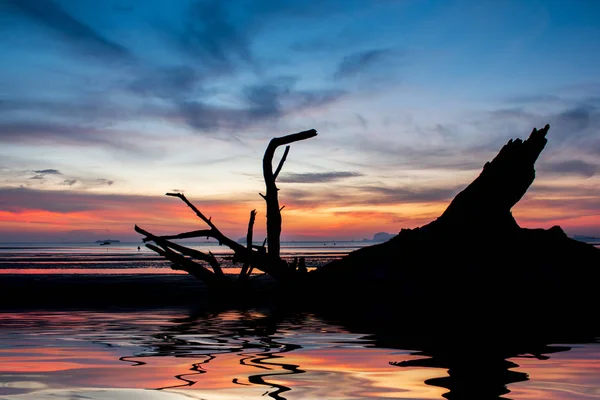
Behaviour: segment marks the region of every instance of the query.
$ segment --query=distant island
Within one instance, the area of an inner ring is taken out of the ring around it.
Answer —
[[[98,240],[94,242],[97,243],[106,244],[113,243],[120,243],[120,240],[108,239],[104,240]]]
[[[585,242],[590,241],[600,241],[600,237],[591,236],[581,235],[574,235],[573,238],[574,239],[576,240]]]
[[[383,242],[389,240],[395,236],[396,236],[396,234],[392,234],[385,232],[379,232],[375,234],[374,235],[372,241],[379,242]]]

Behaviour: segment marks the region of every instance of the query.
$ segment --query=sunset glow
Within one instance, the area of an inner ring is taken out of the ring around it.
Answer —
[[[88,241],[106,237],[138,241],[133,224],[167,233],[204,228],[191,211],[176,199],[163,197],[166,192],[181,191],[233,239],[245,235],[249,211],[257,208],[256,236],[264,237],[264,203],[257,193],[264,192],[261,158],[270,138],[314,128],[319,136],[293,145],[278,181],[284,221],[283,240],[335,239],[361,240],[381,231],[392,233],[426,224],[440,215],[452,198],[478,175],[483,165],[511,138],[526,138],[534,127],[551,126],[546,147],[536,164],[537,180],[513,212],[523,227],[562,226],[568,234],[600,236],[600,102],[597,94],[600,89],[599,3],[595,1],[522,1],[482,2],[401,0],[381,2],[339,1],[146,1],[123,5],[119,0],[8,0],[0,3],[1,48],[0,101],[0,242],[61,241]]]

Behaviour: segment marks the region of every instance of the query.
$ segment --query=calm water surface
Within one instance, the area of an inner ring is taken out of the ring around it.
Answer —
[[[170,262],[144,246],[141,242],[115,243],[104,246],[94,243],[0,243],[0,275],[5,274],[130,274],[140,273],[150,274],[187,274],[182,271],[173,271],[170,267]],[[282,242],[282,258],[290,260],[296,257],[305,257],[307,268],[314,268],[339,258],[353,250],[376,243],[368,241],[334,241],[320,242]],[[239,264],[233,264],[230,259],[233,253],[230,249],[213,242],[191,242],[179,241],[187,246],[205,253],[212,252],[220,262],[226,273],[239,273]]]
[[[386,398],[419,399],[470,398],[551,399],[600,399],[600,344],[593,339],[588,343],[538,344],[517,354],[485,357],[483,351],[464,347],[454,362],[443,351],[414,348],[414,340],[381,337],[368,331],[356,332],[308,313],[282,314],[269,310],[253,309],[242,311],[201,312],[184,309],[124,310],[112,312],[83,310],[67,311],[25,311],[0,313],[0,399],[266,399],[363,399]],[[498,343],[488,343],[493,349]]]

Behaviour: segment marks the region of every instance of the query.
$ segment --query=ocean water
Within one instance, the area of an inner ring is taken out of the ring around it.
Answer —
[[[554,343],[534,340],[523,346],[504,344],[499,336],[483,344],[466,341],[452,351],[424,337],[412,336],[407,326],[399,327],[393,334],[370,331],[370,326],[348,325],[308,313],[282,313],[267,309],[227,310],[209,312],[181,309],[98,310],[34,310],[6,311],[0,313],[0,400],[74,399],[154,399],[158,400],[211,399],[429,399],[506,399],[587,400],[600,398],[600,343],[596,340]]]
[[[343,318],[335,314],[281,309],[273,305],[250,308],[190,307],[120,307],[36,308],[0,309],[0,400],[74,399],[108,400],[135,399],[177,400],[190,399],[343,399],[350,400],[388,398],[411,399],[522,399],[579,400],[600,399],[600,332],[572,335],[528,336],[526,327],[508,324],[508,332],[517,332],[509,342],[503,333],[490,332],[457,342],[447,339],[454,328],[441,325],[433,332],[423,332],[416,321],[405,319],[375,327],[358,313]],[[104,246],[94,243],[60,243],[56,244],[0,244],[0,281],[7,274],[176,274],[163,259],[136,243],[121,243]],[[308,267],[313,268],[370,243],[366,242],[284,243],[283,257],[306,256]],[[212,252],[225,261],[231,252],[212,243],[194,243],[193,248]],[[384,311],[376,310],[382,321],[388,320]]]
[[[140,273],[163,274],[186,273],[172,270],[169,262],[152,251],[139,242],[124,242],[101,245],[97,243],[0,243],[0,274],[79,274],[83,273],[106,274],[131,274]],[[341,257],[351,251],[375,243],[367,241],[320,241],[318,242],[283,242],[281,249],[282,257],[288,259],[301,256],[306,258],[307,267],[314,268]],[[187,246],[205,252],[212,252],[222,263],[223,268],[232,269],[228,272],[234,273],[239,264],[235,265],[229,259],[232,254],[231,250],[214,242],[181,242]]]

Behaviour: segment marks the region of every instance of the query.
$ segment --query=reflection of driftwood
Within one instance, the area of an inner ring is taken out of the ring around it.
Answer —
[[[234,251],[234,260],[244,264],[236,288],[241,286],[254,268],[267,273],[287,289],[313,289],[315,294],[327,295],[333,292],[384,294],[397,298],[453,300],[461,301],[461,306],[470,307],[474,299],[498,299],[510,292],[519,298],[544,299],[545,293],[561,291],[566,297],[555,301],[590,300],[599,273],[600,251],[592,246],[569,239],[558,226],[547,230],[520,228],[511,213],[511,208],[521,199],[535,178],[534,164],[547,142],[546,135],[549,129],[548,124],[541,130],[534,129],[527,140],[510,140],[492,161],[485,164],[482,172],[470,185],[457,195],[439,218],[420,228],[403,230],[389,241],[357,250],[342,258],[309,273],[295,265],[288,265],[280,256],[281,211],[275,182],[289,152],[289,144],[316,136],[316,131],[312,130],[272,139],[263,157],[263,171],[266,187],[265,199],[267,211],[267,246],[251,246],[255,212],[250,215],[246,247],[225,236],[181,194],[168,194],[181,198],[211,228],[172,236],[155,236],[136,226],[136,230],[145,236],[144,241],[153,241],[162,249],[160,253],[177,265],[210,285],[222,288],[227,276],[220,273],[220,267],[212,255],[201,256],[174,245],[170,239],[206,236],[214,238]],[[272,163],[275,151],[280,145],[286,145],[285,151],[274,173]],[[190,258],[212,265],[213,273]],[[198,273],[194,264],[208,272]]]

